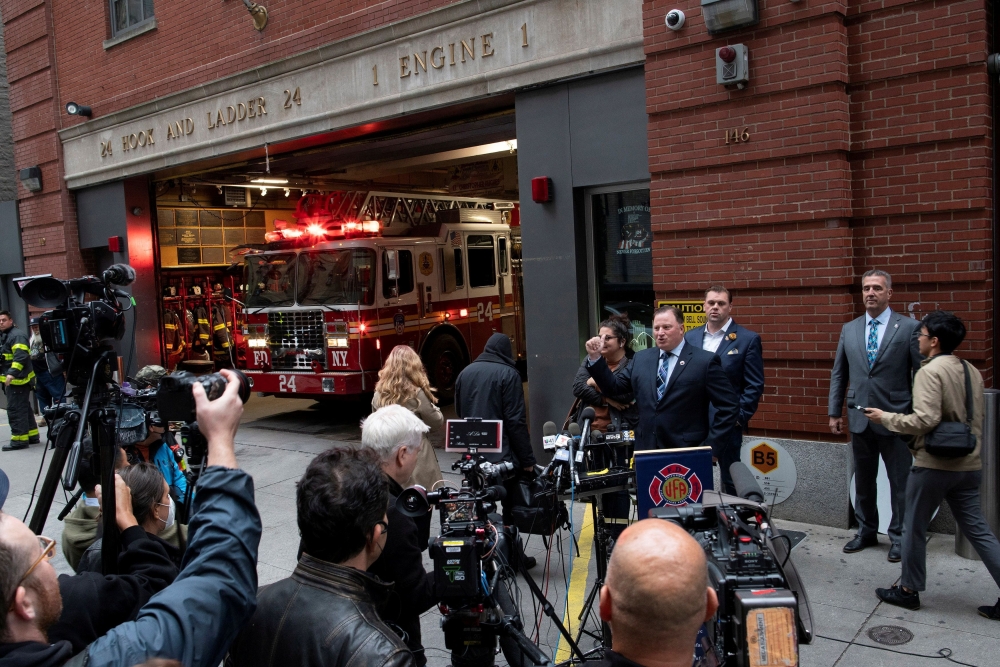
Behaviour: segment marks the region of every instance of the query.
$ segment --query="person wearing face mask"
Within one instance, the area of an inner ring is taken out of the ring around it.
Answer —
[[[61,604],[57,604],[56,596],[46,604],[46,614],[55,619],[49,626],[50,617],[44,624],[48,625],[47,638],[53,644],[68,640],[74,653],[81,651],[89,644],[113,628],[136,618],[141,607],[155,594],[167,587],[178,575],[178,567],[168,556],[161,541],[154,540],[138,523],[133,512],[132,495],[121,476],[116,476],[116,521],[121,533],[122,552],[118,560],[118,570],[120,574],[105,576],[98,571],[58,576],[58,591]],[[39,537],[38,541],[43,543],[43,555],[55,547],[55,541]],[[0,522],[15,524],[16,520],[0,512]],[[0,649],[0,665],[5,653]],[[25,530],[22,523],[18,528]]]
[[[176,523],[176,505],[170,494],[168,485],[157,466],[151,463],[140,463],[124,469],[121,476],[131,493],[133,515],[138,525],[144,529],[150,539],[159,543],[178,568],[181,564],[187,540],[187,527]],[[100,572],[102,568],[102,539],[97,539],[86,551],[81,558],[77,568],[78,572]]]

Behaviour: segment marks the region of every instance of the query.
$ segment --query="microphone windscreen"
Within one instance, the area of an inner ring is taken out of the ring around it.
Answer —
[[[605,439],[604,433],[598,429],[593,429],[591,432],[591,443],[603,443]]]
[[[596,415],[593,407],[587,406],[582,412],[580,418],[581,421],[593,421]]]
[[[557,427],[555,423],[551,421],[548,421],[543,424],[543,436],[555,436],[558,432]]]
[[[577,437],[581,435],[581,427],[576,422],[571,422],[568,427],[568,430],[571,436]]]
[[[737,461],[730,466],[730,473],[738,496],[751,501],[760,503],[764,502],[764,495],[762,490],[753,475],[744,463]]]

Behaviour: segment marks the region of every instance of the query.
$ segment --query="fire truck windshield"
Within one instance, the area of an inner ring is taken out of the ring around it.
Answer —
[[[295,297],[294,280],[295,274],[293,270],[296,257],[294,253],[283,253],[279,254],[269,254],[249,255],[246,260],[248,271],[247,296],[246,303],[248,307],[269,307],[293,305]]]
[[[304,251],[299,256],[297,266],[297,300],[300,305],[339,304],[353,304],[370,305],[374,304],[375,286],[375,267],[376,256],[373,250],[366,248],[343,248],[345,249],[318,251]]]

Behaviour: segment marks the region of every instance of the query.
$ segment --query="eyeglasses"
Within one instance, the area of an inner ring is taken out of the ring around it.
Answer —
[[[919,332],[918,335],[918,337],[927,337],[928,339],[933,338],[935,337],[933,335],[932,337],[929,333]]]
[[[607,342],[611,341],[612,340],[618,340],[618,337],[616,336],[605,335],[605,336],[600,337],[602,341]]]
[[[40,555],[33,563],[19,581],[14,590],[22,584],[31,574],[36,567],[44,560],[50,559],[54,556],[56,544],[55,540],[44,536],[38,536],[37,539],[42,551]]]

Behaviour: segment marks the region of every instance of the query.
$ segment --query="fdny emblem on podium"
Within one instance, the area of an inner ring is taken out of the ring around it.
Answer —
[[[679,463],[671,463],[655,473],[649,487],[649,495],[655,506],[680,506],[692,503],[696,503],[701,499],[703,488],[702,482],[693,470]]]

